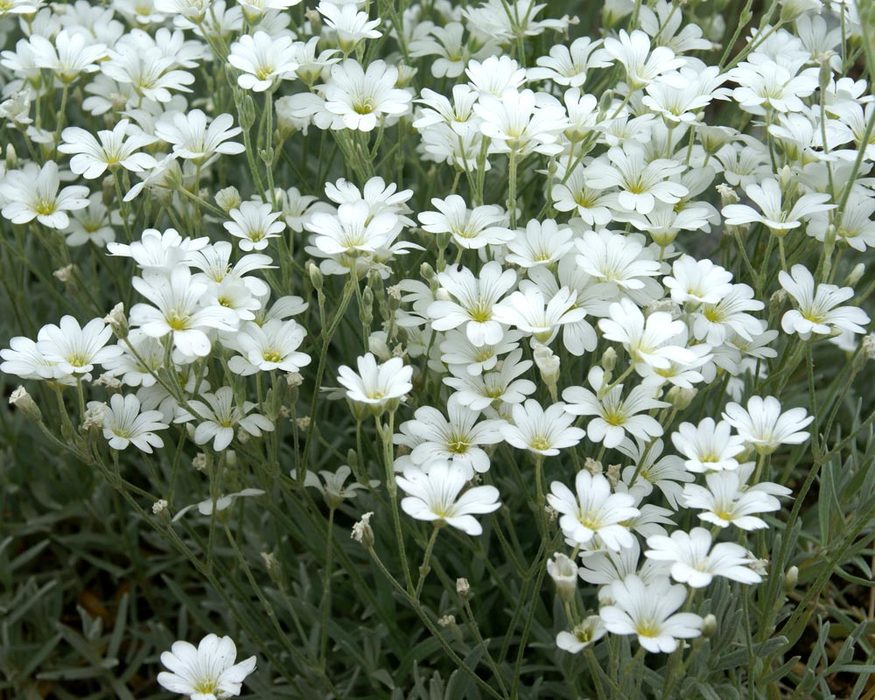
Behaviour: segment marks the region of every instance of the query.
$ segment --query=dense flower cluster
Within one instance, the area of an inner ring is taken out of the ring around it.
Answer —
[[[868,82],[850,77],[849,41],[863,31],[853,3],[780,2],[780,18],[733,36],[719,21],[700,22],[681,2],[606,2],[599,35],[579,36],[577,17],[547,18],[548,5],[493,0],[471,7],[438,2],[397,5],[380,18],[369,3],[323,0],[305,11],[296,1],[163,0],[57,3],[1,2],[3,91],[0,118],[11,138],[0,172],[3,236],[32,235],[67,261],[57,278],[87,289],[86,266],[111,279],[118,306],[44,325],[36,334],[12,337],[1,352],[3,373],[49,383],[80,408],[80,441],[103,435],[101,450],[154,452],[185,437],[212,460],[264,460],[288,419],[309,450],[318,412],[344,413],[330,399],[346,399],[357,431],[375,431],[380,458],[316,474],[309,461],[279,466],[322,492],[331,512],[357,493],[381,491],[374,523],[393,524],[407,593],[418,600],[403,542],[415,519],[432,523],[422,578],[443,525],[476,538],[490,532],[491,515],[511,497],[532,503],[530,535],[543,547],[545,566],[564,602],[582,595],[586,610],[566,604],[555,644],[566,652],[579,653],[609,635],[633,635],[646,652],[672,652],[704,631],[695,593],[718,577],[751,586],[771,573],[747,532],[765,528],[793,495],[771,467],[774,452],[808,441],[815,409],[782,396],[778,370],[797,367],[821,339],[851,354],[871,324],[856,288],[863,274],[854,257],[875,248],[875,195],[868,174],[875,155],[875,107]],[[200,700],[236,696],[255,659],[234,665],[234,642],[209,635],[196,647],[179,641],[162,658],[161,686]],[[172,510],[214,516],[239,497],[270,498],[266,490],[211,483]],[[291,150],[316,162],[322,181],[277,178]],[[336,144],[344,176],[327,163],[326,144]],[[353,535],[374,549],[368,516]]]

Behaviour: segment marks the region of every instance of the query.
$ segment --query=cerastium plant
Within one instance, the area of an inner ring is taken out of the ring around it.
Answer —
[[[873,698],[875,667],[875,464],[872,312],[875,11],[871,0],[608,0],[602,5],[535,1],[348,0],[0,0],[0,215],[0,371],[10,406],[0,412],[0,696],[12,698],[349,698]]]

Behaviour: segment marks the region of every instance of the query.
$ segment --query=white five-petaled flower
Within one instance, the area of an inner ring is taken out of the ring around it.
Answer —
[[[588,416],[596,416],[587,424],[587,432],[589,439],[597,443],[602,441],[607,448],[618,447],[627,432],[636,437],[646,440],[661,436],[663,432],[662,426],[652,417],[644,412],[669,405],[653,398],[653,388],[643,385],[635,386],[624,399],[623,394],[623,383],[613,386],[601,395],[606,387],[604,383],[604,371],[599,367],[594,367],[589,371],[588,380],[596,393],[580,386],[569,387],[564,390],[562,396],[567,405],[565,410],[573,415]]]
[[[709,585],[715,575],[748,584],[761,582],[761,576],[748,567],[754,559],[745,548],[735,543],[723,542],[712,545],[712,537],[708,530],[697,526],[688,533],[681,530],[674,531],[670,536],[656,535],[647,538],[648,549],[644,555],[652,560],[666,563],[670,568],[670,573],[673,579],[694,588],[701,588]]]
[[[686,588],[681,585],[672,585],[667,578],[658,578],[648,584],[636,575],[630,575],[623,580],[613,582],[610,592],[615,603],[601,608],[600,615],[608,632],[624,635],[637,635],[638,641],[645,650],[654,653],[671,653],[679,646],[677,640],[698,637],[701,633],[702,618],[696,614],[676,611],[682,607],[687,596]]]
[[[415,519],[447,524],[473,536],[482,534],[482,527],[473,515],[491,513],[500,507],[498,490],[490,485],[473,487],[462,492],[468,480],[465,469],[446,462],[438,462],[427,466],[427,472],[416,469],[408,470],[403,477],[397,477],[397,483],[408,496],[402,499],[401,506],[406,513]]]
[[[298,65],[295,52],[292,47],[293,39],[288,35],[273,37],[263,31],[258,31],[253,35],[244,35],[231,45],[231,50],[227,60],[233,66],[241,72],[237,81],[241,88],[258,92],[263,92],[274,88],[280,80],[293,78]]]
[[[234,642],[227,636],[221,638],[214,634],[209,634],[201,640],[196,648],[190,643],[183,641],[174,642],[170,651],[166,651],[161,654],[161,662],[169,670],[158,673],[157,680],[162,687],[171,692],[190,696],[191,700],[218,700],[232,696],[239,696],[243,679],[255,670],[256,660],[255,655],[235,664],[237,652]]]
[[[237,428],[252,436],[259,437],[264,432],[274,431],[274,424],[263,415],[251,412],[256,406],[254,402],[245,401],[241,404],[237,404],[231,387],[223,386],[214,393],[202,393],[203,400],[190,400],[187,405],[195,412],[190,412],[186,409],[179,409],[175,422],[182,423],[194,420],[199,421],[194,431],[194,442],[200,446],[212,441],[214,451],[220,451],[226,449],[233,439]]]
[[[496,306],[502,297],[516,283],[516,273],[512,270],[503,270],[499,262],[492,261],[483,266],[478,278],[466,267],[449,268],[437,276],[443,291],[453,299],[438,299],[427,308],[432,320],[432,329],[439,331],[446,331],[464,325],[467,337],[475,346],[494,345],[500,342],[504,332],[501,323],[496,318]]]
[[[27,163],[23,169],[10,171],[0,181],[0,202],[2,202],[2,215],[15,224],[25,224],[35,220],[47,227],[57,229],[65,229],[70,224],[67,212],[86,208],[89,204],[89,190],[85,187],[76,185],[64,187],[59,193],[60,179],[58,166],[55,161],[48,161],[41,168],[34,163]]]
[[[69,375],[86,375],[97,365],[120,355],[123,349],[114,345],[106,346],[112,335],[112,328],[101,319],[95,318],[82,327],[74,317],[66,315],[61,318],[59,325],[47,324],[40,329],[35,347],[53,367],[55,377],[62,377]]]
[[[789,274],[783,271],[778,274],[781,285],[794,299],[798,308],[786,312],[782,317],[781,324],[784,331],[791,334],[796,333],[805,341],[813,334],[828,335],[843,331],[855,334],[866,333],[865,325],[870,322],[868,315],[861,308],[839,305],[853,297],[855,291],[849,287],[841,287],[831,284],[816,285],[811,272],[803,265],[797,264],[792,267]]]
[[[635,538],[624,523],[639,516],[640,512],[635,506],[635,498],[629,493],[611,493],[610,481],[602,475],[593,475],[583,469],[576,475],[575,484],[576,494],[558,480],[551,483],[551,492],[547,497],[548,503],[560,514],[559,525],[568,541],[576,546],[589,544],[596,536],[607,549],[617,551],[631,546]]]
[[[780,401],[772,396],[752,396],[748,401],[746,409],[737,403],[728,404],[722,417],[734,427],[741,438],[762,454],[771,454],[782,444],[794,445],[804,443],[809,437],[809,433],[802,430],[814,420],[813,416],[807,416],[805,408],[794,408],[782,413]]]
[[[103,409],[103,435],[108,441],[110,447],[116,450],[126,449],[130,444],[147,453],[152,453],[153,447],[160,448],[164,446],[163,439],[153,431],[166,429],[168,425],[163,422],[161,412],[154,410],[141,411],[140,401],[134,394],[124,395],[116,394],[111,397],[109,406]]]
[[[744,451],[744,441],[741,437],[731,435],[731,425],[724,421],[715,422],[713,418],[706,417],[697,425],[684,421],[671,436],[674,446],[686,459],[684,464],[687,470],[696,473],[737,469],[739,464],[736,457]]]
[[[548,406],[545,411],[535,399],[529,399],[523,404],[515,404],[512,409],[512,422],[506,422],[501,427],[502,436],[512,446],[546,456],[558,455],[560,450],[577,445],[585,436],[585,430],[573,426],[574,418],[566,412],[564,404],[559,403]]]
[[[374,61],[365,68],[352,58],[331,67],[330,80],[324,85],[324,108],[329,114],[337,117],[331,128],[357,130],[367,132],[374,130],[385,119],[405,115],[410,109],[412,97],[408,91],[394,87],[398,80],[398,69],[380,60]]]
[[[399,400],[412,389],[412,367],[404,365],[402,358],[394,357],[378,365],[372,352],[357,358],[357,372],[345,365],[338,369],[338,382],[346,388],[346,395],[351,401],[381,407]]]
[[[803,194],[787,212],[784,208],[783,195],[776,179],[767,179],[760,185],[752,183],[744,187],[746,195],[760,208],[760,212],[750,206],[742,204],[731,204],[724,207],[722,211],[726,224],[738,226],[753,223],[762,223],[777,235],[785,235],[787,231],[800,227],[803,220],[814,214],[834,209],[835,204],[828,204],[830,198],[828,194],[816,193]]]
[[[97,132],[97,138],[87,131],[78,127],[67,127],[62,133],[63,142],[58,146],[58,151],[69,154],[74,154],[70,162],[71,171],[88,179],[95,179],[105,172],[119,166],[133,172],[139,172],[155,167],[157,161],[149,154],[138,152],[140,148],[154,143],[157,139],[141,131],[129,129],[129,119],[123,119],[111,130],[101,130]]]

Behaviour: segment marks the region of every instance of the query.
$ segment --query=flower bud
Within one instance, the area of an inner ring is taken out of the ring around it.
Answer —
[[[229,186],[216,193],[215,198],[216,204],[227,214],[233,209],[237,208],[242,202],[240,194],[236,187],[232,186]]]
[[[585,461],[584,467],[588,472],[594,476],[602,474],[603,470],[603,465],[598,461],[592,458],[587,457]]]
[[[717,631],[717,621],[715,616],[709,613],[704,617],[701,630],[702,636],[708,638],[714,636]]]
[[[844,286],[853,287],[860,281],[865,273],[866,268],[863,263],[858,263],[849,273],[845,281]]]
[[[673,386],[667,393],[666,397],[668,401],[673,407],[679,411],[686,409],[690,405],[697,394],[697,389],[693,388],[686,388],[677,386]]]
[[[533,352],[534,361],[539,370],[541,378],[547,387],[551,397],[554,402],[558,401],[558,387],[557,385],[560,372],[560,360],[548,346],[538,345]]]
[[[616,489],[621,477],[622,466],[619,464],[613,464],[608,466],[606,473],[606,477],[610,483],[612,488]]]
[[[785,593],[789,593],[793,591],[797,584],[799,571],[798,567],[794,565],[788,568],[784,577],[783,585]]]
[[[154,502],[151,508],[153,515],[160,515],[166,513],[169,505],[167,500],[163,499],[159,499],[158,501]]]
[[[77,268],[73,263],[58,269],[53,272],[54,277],[63,283],[67,284],[71,282],[74,278]]]
[[[721,206],[725,207],[726,206],[737,203],[740,199],[738,194],[735,189],[723,183],[717,185],[716,190],[720,196],[721,200]]]
[[[459,597],[464,601],[469,600],[472,596],[470,584],[467,578],[461,577],[456,579],[456,591]]]
[[[37,423],[42,422],[42,417],[41,412],[38,406],[31,396],[23,386],[19,386],[11,394],[9,400],[9,404],[14,406],[19,410],[29,419]]]
[[[124,304],[119,301],[104,318],[104,322],[108,324],[112,329],[115,335],[120,339],[125,339],[128,334],[128,323],[124,311]]]
[[[613,371],[616,365],[617,357],[617,353],[612,347],[608,347],[604,352],[601,358],[600,364],[606,373]]]
[[[547,571],[556,586],[556,592],[559,598],[564,602],[570,602],[573,598],[576,592],[578,573],[578,568],[574,561],[562,553],[554,553],[553,558],[547,561]]]
[[[323,276],[318,266],[311,261],[308,261],[306,267],[307,272],[312,286],[319,293],[321,293],[323,288]]]
[[[862,339],[862,353],[868,360],[875,360],[875,334],[869,334]]]
[[[353,525],[351,532],[351,538],[365,547],[369,549],[373,547],[375,540],[373,531],[370,525],[370,520],[374,514],[370,512],[363,514],[360,520]]]
[[[431,285],[436,282],[436,274],[433,268],[430,264],[426,262],[421,264],[420,269],[420,273],[421,277],[425,280]]]
[[[6,148],[5,157],[5,164],[7,171],[17,169],[18,165],[18,159],[16,151],[12,143],[8,143]]]

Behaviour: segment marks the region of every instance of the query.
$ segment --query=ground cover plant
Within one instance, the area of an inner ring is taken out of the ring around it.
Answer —
[[[875,549],[875,337],[873,330],[875,8],[870,0],[607,0],[603,3],[295,0],[0,0],[0,377],[7,400],[0,414],[0,697],[43,698],[498,698],[875,698]]]

